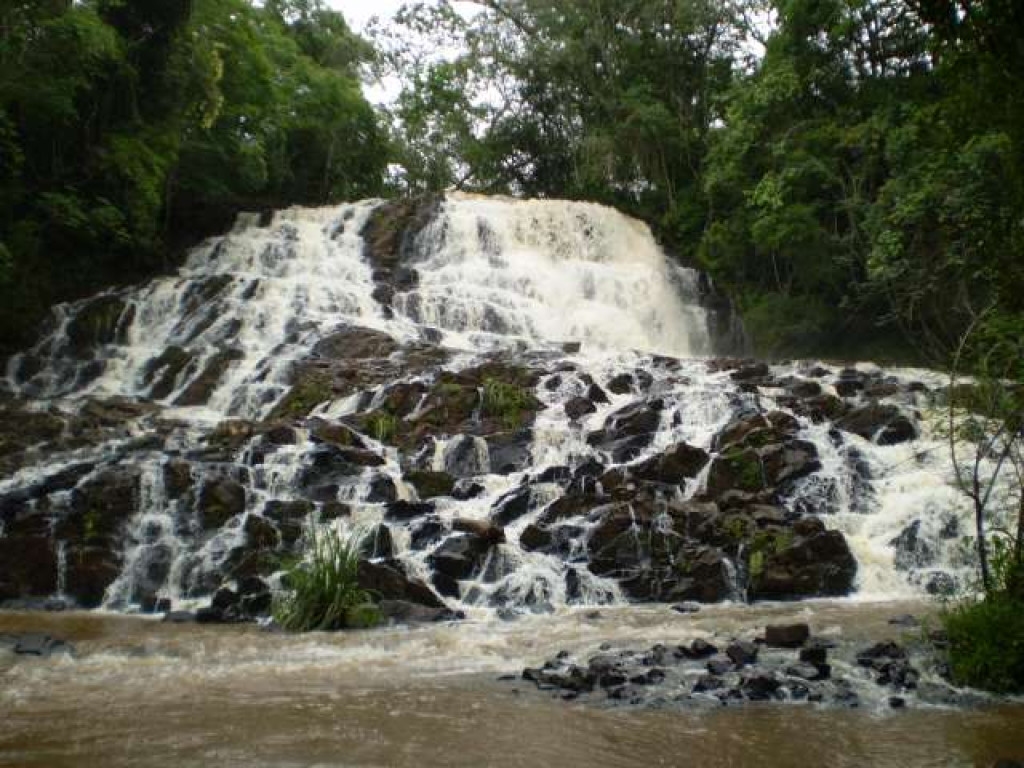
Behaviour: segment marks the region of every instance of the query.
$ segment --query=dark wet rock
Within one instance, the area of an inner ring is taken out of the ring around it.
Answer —
[[[178,459],[170,459],[163,466],[163,473],[164,487],[168,497],[173,500],[179,499],[192,489],[194,482],[191,463]]]
[[[718,648],[704,639],[699,638],[692,641],[689,646],[679,646],[677,652],[682,656],[688,659],[695,660],[700,660],[712,657],[718,653]]]
[[[551,526],[562,521],[589,514],[594,509],[608,502],[607,498],[589,494],[567,494],[554,501],[546,507],[537,520],[538,524],[542,526]]]
[[[246,492],[244,487],[234,479],[227,477],[214,477],[205,479],[200,490],[198,501],[198,510],[200,514],[201,524],[204,530],[217,530],[233,517],[242,514],[246,507]]]
[[[456,484],[452,492],[452,498],[458,501],[466,501],[477,497],[484,493],[486,489],[480,483],[463,480],[459,480]]]
[[[344,503],[332,499],[321,502],[319,510],[319,520],[322,522],[328,522],[339,519],[351,517],[352,513],[351,507]]]
[[[129,600],[141,607],[144,612],[157,612],[157,594],[166,581],[173,562],[173,552],[169,546],[158,543],[141,549],[137,554],[133,569],[132,587]]]
[[[254,424],[250,421],[234,419],[230,419],[221,422],[205,438],[215,455],[207,457],[213,460],[232,461],[243,446],[248,443],[255,433]]]
[[[801,662],[801,663],[789,666],[785,671],[787,675],[808,681],[820,681],[829,679],[831,675],[831,667],[827,664],[814,664]]]
[[[294,445],[298,443],[298,438],[296,430],[292,427],[286,424],[273,424],[268,426],[263,432],[265,441],[270,444],[275,446]]]
[[[747,362],[730,374],[731,379],[738,382],[745,382],[765,379],[770,376],[771,372],[769,367],[766,363],[760,362]]]
[[[361,560],[358,567],[358,581],[360,588],[367,590],[375,600],[400,600],[435,608],[445,608],[444,604],[428,585],[418,579],[408,576],[400,562],[396,560],[386,560],[382,562],[373,562],[366,560]]]
[[[271,500],[266,503],[263,510],[263,515],[274,522],[280,534],[281,542],[287,546],[293,545],[301,536],[314,510],[314,506],[312,502],[305,500],[284,501],[280,500]]]
[[[263,549],[272,550],[277,548],[280,543],[280,536],[275,526],[268,520],[262,516],[250,513],[246,518],[243,527],[248,547],[259,550]]]
[[[685,615],[699,612],[702,609],[699,603],[687,601],[676,604],[670,607],[674,611]]]
[[[765,632],[765,642],[768,647],[789,648],[797,648],[803,646],[810,636],[808,624],[801,623],[786,625],[767,625]]]
[[[753,643],[742,641],[738,641],[729,645],[726,649],[725,653],[733,663],[738,667],[742,667],[746,665],[756,663],[758,655],[758,647]]]
[[[857,663],[862,666],[872,666],[877,660],[905,660],[908,656],[906,649],[894,642],[890,641],[876,643],[876,644],[860,651],[857,655]]]
[[[412,520],[433,514],[435,510],[434,505],[429,502],[412,502],[404,500],[398,500],[387,503],[385,514],[385,519],[393,521],[407,521]]]
[[[671,484],[681,484],[688,478],[695,478],[710,459],[707,453],[703,450],[685,443],[679,443],[663,453],[630,468],[631,474],[640,479]]]
[[[665,680],[666,676],[665,671],[661,669],[654,668],[629,678],[629,683],[636,685],[643,685],[647,686],[660,684]]]
[[[813,644],[808,647],[802,648],[799,653],[799,661],[818,666],[826,664],[828,653],[828,649],[817,644]]]
[[[447,473],[422,470],[415,470],[405,474],[405,480],[415,487],[418,497],[425,500],[441,496],[451,496],[455,486],[455,478]]]
[[[586,397],[588,399],[593,403],[598,404],[608,404],[610,401],[606,393],[600,386],[595,383],[591,382],[587,390]]]
[[[443,462],[447,473],[456,478],[469,478],[486,473],[489,467],[489,451],[486,443],[480,438],[469,435],[460,435],[446,444],[443,453]]]
[[[815,397],[822,393],[822,387],[819,382],[795,377],[785,383],[785,389],[793,397],[804,399]]]
[[[526,514],[530,510],[531,492],[529,485],[525,485],[514,489],[497,500],[491,514],[492,520],[498,525],[503,527],[508,525]]]
[[[915,439],[918,435],[917,428],[896,406],[876,404],[871,404],[852,411],[835,423],[838,428],[858,435],[868,440],[872,440],[880,445],[892,445]]]
[[[368,467],[377,467],[384,464],[384,460],[376,453],[356,448],[341,447],[331,444],[321,444],[309,453],[299,477],[299,484],[307,488],[312,487],[348,482],[357,477]]]
[[[493,545],[491,541],[484,537],[472,534],[461,534],[449,538],[429,556],[428,561],[437,574],[456,580],[466,579],[473,575],[482,563],[483,558]]]
[[[924,582],[924,587],[927,593],[931,595],[944,596],[951,596],[956,594],[959,586],[957,580],[952,575],[938,570],[927,575]]]
[[[504,475],[528,469],[531,459],[532,432],[529,428],[515,431],[501,432],[489,435],[485,439],[488,451],[489,466],[492,473]]]
[[[637,402],[616,411],[607,417],[603,429],[590,433],[587,437],[587,443],[609,454],[615,463],[627,462],[639,456],[650,444],[659,425],[663,403],[659,400]]]
[[[398,343],[389,335],[383,332],[356,326],[348,326],[340,329],[321,339],[313,348],[313,356],[335,360],[360,360],[388,357],[398,349]]]
[[[593,402],[588,397],[574,397],[565,404],[564,409],[567,417],[571,420],[576,421],[590,414],[595,413],[597,409]]]
[[[47,657],[58,654],[74,654],[74,647],[62,639],[44,633],[26,633],[14,636],[13,650],[15,654],[42,657]]]
[[[126,308],[126,304],[120,297],[112,295],[102,295],[81,305],[69,321],[65,329],[70,355],[80,359],[91,356],[97,347],[113,343],[116,339],[119,322]]]
[[[780,682],[772,673],[759,673],[743,677],[741,681],[741,689],[745,697],[752,701],[765,701],[778,697]]]
[[[505,534],[503,528],[485,520],[478,520],[462,518],[458,518],[452,522],[453,530],[471,535],[488,547],[495,546],[505,541]]]
[[[894,564],[897,569],[904,570],[926,567],[932,564],[936,558],[936,554],[932,546],[921,534],[921,520],[916,520],[902,530],[900,534],[888,543],[895,551]]]
[[[724,656],[716,656],[708,660],[705,666],[709,674],[716,676],[721,676],[726,674],[733,670],[734,665],[731,659]]]
[[[369,559],[392,558],[395,554],[395,547],[391,530],[386,524],[378,524],[366,532],[359,545],[359,553],[361,557]]]
[[[368,484],[368,490],[364,500],[370,503],[385,503],[392,504],[398,500],[398,495],[397,488],[393,479],[388,475],[381,473],[374,473],[370,478]]]
[[[415,550],[421,550],[439,541],[446,530],[444,524],[435,516],[428,516],[415,522],[412,527],[410,533],[410,541],[411,547]]]
[[[749,576],[748,595],[751,599],[795,599],[814,596],[843,596],[852,590],[857,571],[857,564],[843,535],[837,531],[826,531],[805,537],[799,536],[791,540],[784,536],[777,537],[764,549],[751,555],[748,567]]]
[[[561,465],[548,467],[534,478],[535,482],[540,483],[554,483],[563,484],[569,482],[572,478],[572,472],[568,466]]]
[[[621,395],[628,394],[632,390],[633,384],[633,377],[628,373],[623,373],[617,375],[610,380],[607,385],[607,389],[614,394]]]
[[[717,691],[725,687],[726,683],[723,678],[710,674],[705,674],[700,676],[694,684],[692,691],[694,693],[701,693]]]
[[[220,384],[225,374],[233,363],[243,358],[245,354],[239,349],[231,348],[214,353],[208,360],[200,372],[188,384],[179,396],[174,401],[176,406],[197,406],[206,404],[213,393]]]
[[[519,539],[521,547],[528,551],[544,550],[550,546],[553,540],[551,532],[547,529],[534,524],[529,524],[522,532]]]
[[[328,444],[340,448],[366,448],[365,444],[362,438],[353,430],[349,426],[339,422],[332,422],[318,418],[310,421],[309,426],[311,438],[315,442]]]
[[[170,396],[178,386],[180,374],[195,360],[193,353],[179,346],[171,345],[165,349],[162,353],[148,362],[143,373],[144,380],[147,384],[151,384],[149,394],[151,398],[161,400]]]
[[[443,607],[433,607],[415,603],[405,600],[388,600],[380,600],[377,606],[383,620],[388,623],[407,624],[433,623],[459,620],[465,617],[463,613]]]

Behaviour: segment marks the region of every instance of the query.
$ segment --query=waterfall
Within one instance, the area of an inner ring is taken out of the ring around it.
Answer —
[[[487,615],[678,594],[697,578],[683,572],[709,555],[677,546],[707,488],[710,464],[685,477],[636,479],[680,445],[715,458],[717,435],[743,415],[778,411],[796,417],[792,440],[812,444],[818,464],[770,498],[748,500],[769,532],[811,513],[844,534],[859,565],[856,587],[864,598],[916,594],[962,576],[955,558],[963,514],[941,447],[921,417],[938,382],[932,373],[800,363],[763,368],[754,386],[737,364],[708,359],[726,353],[715,331],[722,310],[707,300],[707,279],[667,258],[645,224],[595,204],[449,195],[425,221],[404,228],[384,259],[366,235],[381,201],[278,212],[265,223],[244,214],[231,231],[194,249],[177,273],[55,309],[51,331],[33,348],[9,361],[4,394],[22,414],[61,426],[25,449],[18,465],[0,483],[0,547],[34,542],[37,530],[19,521],[45,516],[56,540],[39,567],[59,569],[59,591],[118,609],[195,605],[226,586],[247,598],[252,581],[274,585],[285,558],[301,550],[305,528],[315,522],[374,530],[372,556],[439,590],[449,605]],[[913,422],[913,437],[891,445],[844,430],[806,408],[816,396],[851,411],[876,402]],[[612,569],[593,565],[617,505],[629,511],[632,547]],[[730,599],[747,549],[719,542]],[[18,571],[0,574],[16,593],[58,592]],[[416,483],[417,475],[455,483],[433,495]],[[439,578],[440,561],[459,564],[469,563],[454,579]],[[458,550],[489,535],[485,552]]]

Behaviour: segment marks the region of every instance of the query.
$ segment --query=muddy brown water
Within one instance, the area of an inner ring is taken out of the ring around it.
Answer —
[[[766,622],[807,620],[816,634],[856,643],[897,638],[908,631],[888,624],[889,617],[909,612],[925,617],[932,609],[917,603],[819,602],[770,606],[718,606],[687,617],[660,607],[627,607],[571,612],[521,620],[349,633],[288,636],[254,628],[162,624],[152,620],[101,614],[0,614],[0,633],[45,632],[66,638],[77,646],[75,658],[33,659],[0,651],[0,766],[672,766],[990,766],[998,759],[1024,758],[1024,703],[1001,700],[968,711],[917,706],[898,712],[870,703],[853,710],[782,704],[677,711],[627,710],[556,700],[522,682],[497,680],[565,649],[584,655],[605,642],[632,648],[704,636],[755,635]]]

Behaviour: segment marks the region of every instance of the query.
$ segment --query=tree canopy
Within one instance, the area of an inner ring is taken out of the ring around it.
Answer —
[[[1024,5],[1008,0],[475,0],[475,15],[445,0],[407,3],[394,22],[361,39],[321,0],[172,0],[168,2],[37,0],[3,4],[0,25],[0,347],[24,345],[47,304],[158,270],[187,241],[223,228],[238,209],[322,203],[379,194],[408,195],[451,188],[605,202],[645,219],[675,256],[703,268],[734,298],[762,354],[880,355],[943,362],[968,327],[981,356],[991,340],[1024,335],[1024,161]],[[397,78],[401,92],[389,107],[373,109],[363,95],[360,79],[369,70]]]
[[[362,92],[357,69],[371,54],[369,46],[350,31],[343,18],[316,0],[276,0],[258,7],[244,0],[84,0],[35,0],[2,4],[0,14],[0,347],[14,347],[33,338],[41,314],[50,303],[148,274],[165,262],[175,245],[224,228],[237,210],[329,201],[379,193],[386,161],[386,135]]]

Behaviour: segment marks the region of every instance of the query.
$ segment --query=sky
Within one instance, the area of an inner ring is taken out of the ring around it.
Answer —
[[[370,17],[376,15],[383,19],[392,16],[406,0],[327,0],[327,4],[337,10],[341,11],[352,28],[358,31],[362,31]]]

